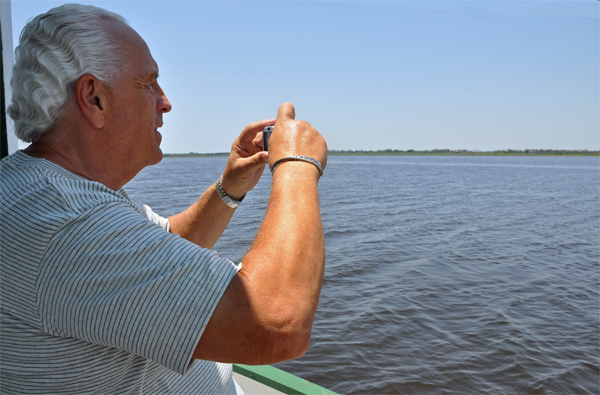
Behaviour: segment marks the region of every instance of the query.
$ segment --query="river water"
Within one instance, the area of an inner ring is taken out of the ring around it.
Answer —
[[[467,394],[483,393],[512,394],[541,393],[570,394],[600,394],[600,157],[387,156],[379,157],[358,156],[352,157],[332,156],[319,186],[326,245],[326,271],[322,294],[313,329],[311,347],[304,357],[275,366],[340,393]],[[124,188],[164,217],[189,206],[207,186],[214,182],[223,170],[226,158],[166,158],[159,164],[144,170]],[[257,186],[246,198],[215,248],[223,255],[238,262],[253,240],[266,208],[271,179],[267,171]]]

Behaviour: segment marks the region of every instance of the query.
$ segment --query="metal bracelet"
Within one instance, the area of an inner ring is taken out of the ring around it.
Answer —
[[[221,184],[222,179],[221,175],[215,185],[217,192],[219,195],[222,201],[230,207],[233,208],[237,208],[239,204],[240,205],[246,195],[242,196],[242,197],[239,201],[234,199],[227,195],[227,194],[224,190]]]
[[[314,158],[307,156],[297,155],[292,156],[288,156],[277,159],[273,164],[272,169],[271,167],[271,172],[274,173],[275,169],[282,163],[289,161],[301,161],[313,164],[318,170],[321,177],[323,174],[323,170],[320,162]]]

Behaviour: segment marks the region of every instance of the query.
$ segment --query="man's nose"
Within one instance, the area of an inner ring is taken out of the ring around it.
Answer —
[[[158,110],[165,113],[170,112],[172,108],[172,106],[166,95],[163,94],[160,99],[159,101]]]
[[[160,95],[157,101],[157,111],[164,113],[170,112],[172,108],[172,106],[166,95],[162,89],[161,87],[160,91]]]

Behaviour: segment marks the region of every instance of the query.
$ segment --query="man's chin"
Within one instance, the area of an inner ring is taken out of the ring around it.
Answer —
[[[163,153],[159,146],[158,148],[157,146],[156,154],[153,161],[152,165],[154,165],[162,161],[163,157]]]
[[[163,153],[160,147],[160,145],[162,141],[162,137],[161,133],[157,130],[155,130],[156,142],[156,158],[154,163],[152,164],[156,164],[160,162],[163,158]]]

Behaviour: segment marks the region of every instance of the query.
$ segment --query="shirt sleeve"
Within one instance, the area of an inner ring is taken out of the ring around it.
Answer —
[[[189,368],[193,352],[216,306],[239,267],[211,250],[204,249],[168,232],[162,227],[149,221],[125,203],[114,202],[98,207],[68,221],[52,238],[42,262],[37,282],[38,308],[44,330],[55,336],[72,337],[92,343],[124,350],[151,360],[181,374]]]
[[[165,218],[155,213],[149,206],[143,204],[143,208],[145,212],[146,218],[151,221],[162,227],[162,228],[168,232],[170,231],[170,224],[167,218]]]

